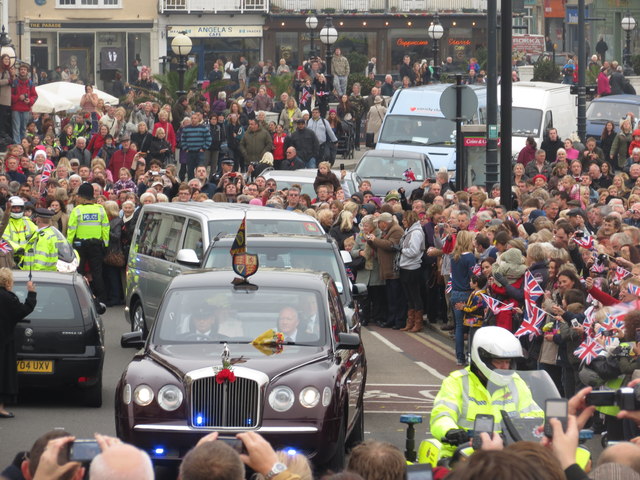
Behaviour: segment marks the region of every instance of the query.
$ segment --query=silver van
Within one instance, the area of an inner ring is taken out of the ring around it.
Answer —
[[[200,263],[207,248],[212,241],[229,236],[235,236],[242,220],[246,216],[247,234],[265,234],[324,236],[324,231],[317,220],[307,215],[279,209],[241,204],[201,202],[174,202],[145,205],[139,215],[133,237],[127,266],[125,300],[125,319],[131,326],[132,331],[140,330],[146,334],[154,319],[163,294],[171,279],[183,271],[202,266],[193,261],[193,251]],[[188,250],[190,262],[178,262],[180,251]]]

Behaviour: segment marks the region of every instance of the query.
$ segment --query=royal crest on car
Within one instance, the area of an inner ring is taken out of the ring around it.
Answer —
[[[258,255],[253,254],[242,253],[233,255],[233,259],[232,264],[234,272],[239,275],[246,279],[257,272],[259,265]]]

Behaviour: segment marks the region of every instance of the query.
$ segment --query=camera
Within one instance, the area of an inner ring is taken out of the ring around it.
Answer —
[[[597,257],[597,263],[601,265],[606,263],[607,261],[607,257],[609,257],[605,254],[599,254]]]
[[[580,230],[579,230],[575,232],[575,237],[578,238],[582,238],[584,236],[584,232]]]
[[[235,172],[231,172],[227,175],[231,178],[235,178],[237,175],[237,173]]]
[[[616,332],[613,330],[604,330],[601,334],[606,337],[610,337],[614,336]]]
[[[635,387],[623,387],[617,390],[606,390],[594,391],[586,395],[586,401],[587,405],[600,406],[616,406],[623,410],[640,410],[640,385],[636,385]]]
[[[166,169],[161,169],[160,172],[161,175],[164,175],[166,173]]]

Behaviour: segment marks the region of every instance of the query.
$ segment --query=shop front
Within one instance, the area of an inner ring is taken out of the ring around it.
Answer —
[[[255,18],[256,25],[248,21],[241,25],[221,23],[218,17],[215,25],[173,25],[168,27],[167,55],[171,56],[171,39],[182,32],[191,38],[193,46],[188,59],[198,66],[198,80],[206,80],[208,73],[213,69],[213,65],[218,59],[225,63],[231,59],[237,68],[241,56],[247,59],[250,65],[255,65],[262,57],[263,24],[258,24],[261,19]],[[251,16],[246,14],[243,19]]]
[[[69,74],[70,80],[94,84],[100,89],[109,91],[117,72],[121,74],[124,81],[137,81],[139,68],[144,65],[151,65],[151,51],[153,23],[104,23],[100,24],[61,22],[35,22],[31,21],[25,36],[29,46],[26,57],[31,64],[41,70],[53,71],[58,66]]]

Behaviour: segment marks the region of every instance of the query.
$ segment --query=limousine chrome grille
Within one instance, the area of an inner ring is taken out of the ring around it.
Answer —
[[[240,372],[235,372],[236,377],[234,382],[217,383],[214,375],[202,376],[191,376],[190,386],[191,416],[191,426],[198,428],[204,428],[253,429],[257,428],[260,422],[261,400],[262,385],[266,384],[267,380],[266,375],[260,373],[256,378],[250,378],[256,375],[242,376]]]

